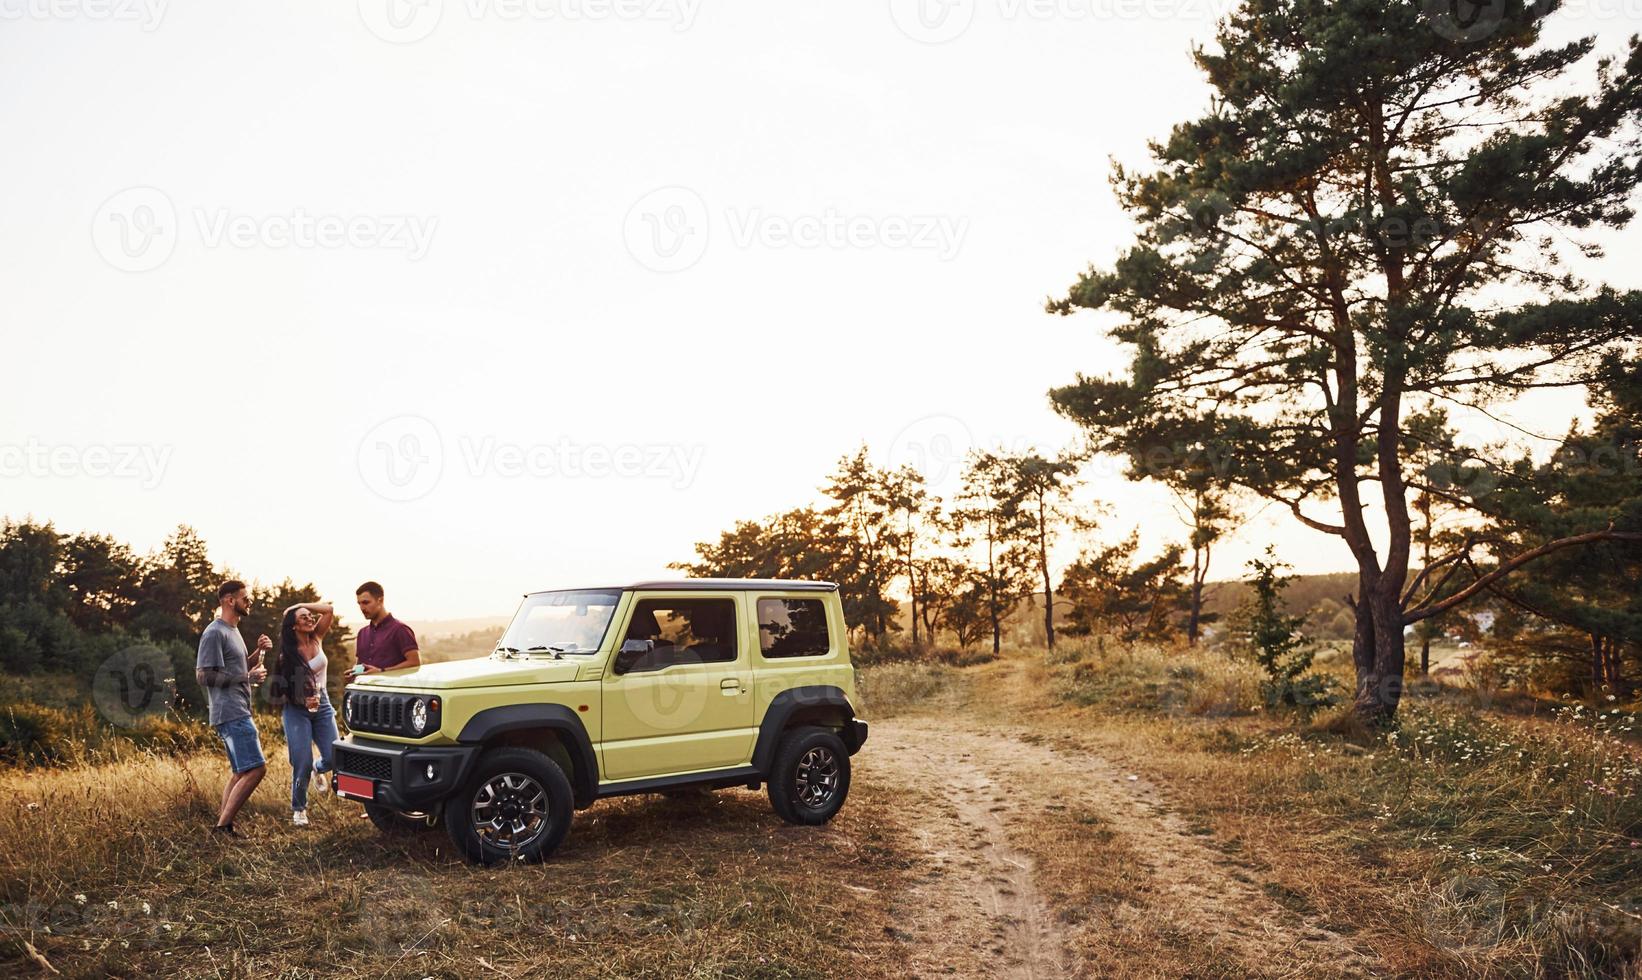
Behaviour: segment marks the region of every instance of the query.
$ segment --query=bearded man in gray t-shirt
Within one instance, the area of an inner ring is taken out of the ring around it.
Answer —
[[[266,766],[251,711],[251,687],[261,683],[268,674],[262,655],[273,645],[267,634],[259,637],[254,654],[248,654],[246,645],[237,628],[241,618],[250,612],[249,592],[243,582],[230,580],[218,589],[220,614],[205,630],[200,640],[196,665],[196,678],[208,697],[208,720],[223,742],[231,768],[214,832],[235,838],[243,837],[234,827],[234,818],[265,774]]]

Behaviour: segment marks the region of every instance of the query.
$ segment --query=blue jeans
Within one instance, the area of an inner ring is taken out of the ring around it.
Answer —
[[[217,725],[215,729],[224,744],[232,772],[239,774],[261,767],[265,762],[255,724],[248,716]]]
[[[307,808],[307,792],[313,772],[329,772],[332,768],[333,746],[338,736],[334,711],[327,694],[321,692],[319,711],[310,713],[300,704],[286,704],[283,710],[282,719],[288,745],[289,758],[292,769],[292,810],[303,810]],[[313,749],[317,745],[320,757],[316,763],[313,758]]]

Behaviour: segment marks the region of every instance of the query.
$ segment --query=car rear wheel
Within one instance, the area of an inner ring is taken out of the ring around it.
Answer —
[[[551,854],[568,832],[574,807],[571,786],[561,767],[545,754],[526,748],[510,747],[490,750],[481,757],[472,778],[445,803],[444,820],[453,843],[470,860],[483,864],[512,860],[536,862]]]
[[[778,745],[767,791],[773,810],[787,822],[803,825],[820,825],[830,820],[844,804],[850,784],[850,758],[847,748],[837,734],[826,728],[807,726],[793,729],[785,734]]]

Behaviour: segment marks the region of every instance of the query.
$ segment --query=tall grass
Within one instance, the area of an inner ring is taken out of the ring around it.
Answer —
[[[918,711],[936,709],[944,697],[955,690],[961,680],[961,670],[943,663],[917,661],[884,663],[857,669],[857,690],[862,703],[863,715],[867,717],[886,717]]]
[[[1261,672],[1254,665],[1233,660],[1219,652],[1142,643],[1124,644],[1099,636],[1071,638],[1061,642],[1049,662],[1054,672],[1053,693],[1059,700],[1082,706],[1101,704],[1114,709],[1216,717],[1226,717],[1251,714],[1262,709]]]
[[[1397,729],[1367,751],[1335,739],[1272,731],[1238,746],[1255,799],[1293,801],[1353,822],[1366,821],[1379,845],[1421,851],[1430,866],[1428,883],[1408,885],[1403,896],[1411,915],[1425,924],[1426,938],[1458,966],[1483,973],[1496,971],[1559,976],[1635,976],[1642,963],[1642,756],[1634,744],[1603,727],[1624,728],[1616,713],[1595,726],[1570,708],[1550,724],[1529,725],[1440,701],[1407,704]]]
[[[0,976],[45,975],[28,957],[31,947],[66,976],[308,977],[465,976],[722,976],[804,978],[898,972],[880,965],[905,953],[889,934],[893,901],[908,890],[914,848],[899,825],[903,790],[860,779],[843,814],[825,828],[792,828],[778,821],[762,794],[738,789],[678,801],[644,796],[605,801],[578,815],[563,847],[543,865],[485,869],[455,858],[441,829],[384,837],[359,816],[358,806],[325,796],[310,799],[311,828],[291,828],[285,787],[289,769],[265,736],[270,772],[238,822],[251,839],[227,843],[208,832],[227,770],[220,752],[185,755],[122,752],[102,763],[0,773]]]
[[[1307,727],[1302,717],[1265,709],[1259,668],[1213,652],[1081,638],[1060,644],[1048,663],[1051,698],[1131,721],[1184,752],[1155,760],[1192,782],[1193,806],[1225,818],[1228,827],[1271,829],[1275,820],[1322,835],[1313,844],[1335,841],[1360,860],[1391,870],[1397,919],[1412,926],[1420,970],[1459,975],[1642,977],[1642,747],[1638,743],[1634,708],[1570,704],[1558,710],[1497,701],[1490,690],[1468,691],[1428,682],[1411,684],[1394,731],[1377,737],[1351,728],[1346,708],[1335,719]],[[1319,658],[1318,667],[1349,683],[1349,662],[1334,654]]]
[[[123,752],[141,751],[163,753],[187,752],[218,743],[215,734],[200,720],[170,713],[142,718],[125,727],[111,726],[90,704],[63,708],[24,703],[0,704],[0,765],[91,765],[115,759]]]

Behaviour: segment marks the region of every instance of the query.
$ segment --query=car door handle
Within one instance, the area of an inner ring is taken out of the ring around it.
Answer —
[[[728,695],[737,695],[740,691],[740,681],[734,677],[721,680],[721,692]]]

